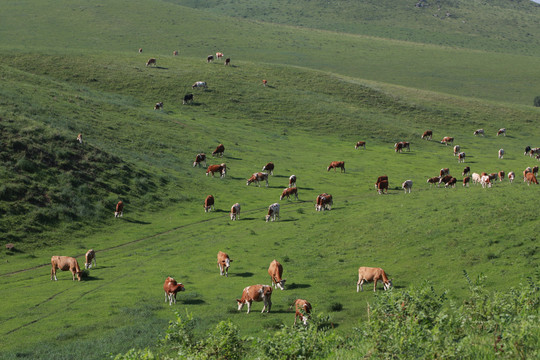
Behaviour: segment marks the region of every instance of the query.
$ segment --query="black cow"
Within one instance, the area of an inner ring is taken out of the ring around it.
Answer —
[[[186,94],[183,99],[183,103],[184,105],[188,103],[188,102],[192,102],[193,100],[193,94]]]

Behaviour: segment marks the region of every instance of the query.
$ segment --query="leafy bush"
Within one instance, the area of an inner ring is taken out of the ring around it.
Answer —
[[[540,96],[536,96],[534,99],[534,106],[536,107],[540,107]]]

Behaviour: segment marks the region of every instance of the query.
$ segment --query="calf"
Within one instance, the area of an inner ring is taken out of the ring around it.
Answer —
[[[266,214],[265,221],[268,222],[271,218],[271,221],[275,221],[276,220],[276,216],[279,220],[279,215],[280,207],[279,203],[274,203],[269,206],[267,216]]]
[[[441,143],[445,143],[443,144],[448,145],[448,143],[453,143],[454,139],[453,137],[443,137],[443,140],[442,138]]]
[[[270,175],[273,175],[274,165],[272,162],[267,163],[264,167],[263,165],[262,171],[268,171]]]
[[[405,180],[407,181],[403,182],[402,187],[404,189],[405,193],[410,193],[412,188],[413,183],[412,180]]]
[[[365,151],[366,147],[366,142],[364,141],[358,141],[355,146],[355,149],[358,149],[359,147],[363,147]]]
[[[217,264],[220,271],[220,275],[224,275],[228,278],[228,270],[232,261],[229,257],[229,255],[221,251],[219,251],[217,255]]]
[[[123,213],[124,203],[121,201],[119,201],[116,206],[115,217],[115,218],[122,217],[123,217]]]
[[[154,110],[162,110],[163,108],[163,104],[164,106],[163,102],[157,102],[154,107]]]
[[[154,65],[155,66],[157,65],[156,60],[155,58],[151,58],[147,61],[146,66]]]
[[[224,152],[225,148],[223,144],[219,144],[216,148],[212,153],[212,156],[218,156],[223,157]]]
[[[454,156],[458,155],[458,154],[460,151],[460,145],[455,145],[453,149],[454,155]]]
[[[464,163],[465,161],[466,154],[464,152],[460,152],[458,155],[458,163]]]
[[[208,57],[207,55],[207,63],[209,63],[213,61],[214,60],[214,56],[213,55],[209,55]]]
[[[382,194],[382,193],[386,192],[387,195],[388,191],[388,185],[389,185],[387,180],[381,180],[383,181],[379,182],[377,186],[378,194]]]
[[[480,135],[484,136],[484,131],[483,129],[479,129],[475,131],[474,130],[474,134],[475,136]]]
[[[92,261],[95,267],[96,265],[97,267],[95,251],[93,249],[89,249],[85,255],[85,269],[90,269],[92,266]]]
[[[503,159],[504,153],[504,149],[500,148],[502,149],[499,149],[498,153],[498,157],[499,159]]]
[[[442,177],[449,174],[449,168],[442,168],[440,171],[440,172],[439,176]]]
[[[497,135],[498,136],[502,134],[504,136],[506,136],[506,129],[504,128],[502,128],[498,130]]]
[[[441,178],[442,177],[433,177],[428,179],[427,178],[427,183],[429,183],[431,187],[432,184],[437,184],[438,187],[439,182]]]
[[[329,170],[333,168],[335,172],[337,168],[340,168],[342,170],[339,172],[345,172],[345,168],[344,161],[332,161],[330,165],[327,167],[327,171],[331,171]]]
[[[525,181],[526,181],[529,186],[531,183],[538,184],[538,181],[534,173],[530,172],[525,175]]]
[[[378,189],[378,185],[380,182],[385,180],[388,181],[388,176],[386,175],[381,175],[383,176],[379,176],[375,184],[375,188]]]
[[[192,86],[192,88],[202,87],[203,88],[207,88],[207,83],[202,81],[199,81],[195,82]]]
[[[198,165],[201,166],[201,163],[204,162],[204,166],[206,166],[206,157],[205,153],[200,153],[196,155],[196,158],[193,164],[193,168],[194,167]]]
[[[272,288],[271,286],[257,284],[259,285],[254,285],[244,288],[242,294],[241,299],[236,299],[238,306],[238,311],[241,311],[244,305],[247,304],[247,314],[249,314],[253,300],[257,302],[263,301],[264,305],[262,313],[269,312],[272,304],[271,302]]]
[[[532,157],[538,154],[540,154],[540,148],[532,148],[529,152],[530,157]]]
[[[357,284],[357,292],[363,291],[363,282],[369,282],[374,281],[374,293],[376,290],[377,282],[382,282],[383,284],[384,290],[389,290],[392,286],[392,281],[388,279],[387,275],[382,268],[360,267],[358,271],[359,276]]]
[[[503,180],[505,177],[505,172],[503,171],[499,171],[498,174],[499,181],[503,181]]]
[[[205,198],[204,205],[205,212],[209,212],[212,210],[210,209],[215,209],[214,206],[214,199],[213,195],[209,195]]]
[[[333,200],[332,195],[325,193],[318,195],[317,199],[316,200],[316,211],[332,210],[331,209],[331,208],[333,204]]]
[[[432,134],[433,136],[432,130],[427,130],[423,133],[422,138],[423,139],[431,140],[432,138]]]
[[[469,186],[469,183],[471,178],[468,176],[466,177],[464,177],[463,180],[463,186],[466,187],[464,186]]]
[[[57,281],[56,272],[57,268],[63,271],[71,271],[73,280],[77,277],[78,281],[82,281],[81,280],[82,273],[80,269],[77,261],[74,257],[62,256],[51,256],[51,279]]]
[[[445,187],[452,178],[452,176],[450,175],[445,175],[440,178],[439,183],[440,184],[444,183],[445,185]]]
[[[77,141],[82,144],[83,143],[82,134],[83,133],[79,133],[77,137]]]
[[[304,325],[307,325],[307,322],[310,316],[312,310],[312,306],[311,305],[308,301],[301,299],[296,299],[292,306],[295,306],[295,318],[294,325],[296,325],[297,319],[297,317],[301,319]]]
[[[191,94],[188,94],[184,95],[183,101],[183,105],[190,103],[192,103],[194,98],[193,94],[189,93]]]
[[[508,179],[511,184],[515,178],[515,173],[512,171],[508,173]]]
[[[298,194],[296,186],[291,188],[285,188],[282,193],[280,197],[280,201],[281,200],[286,196],[288,200],[293,194],[295,197],[297,201],[298,199]]]
[[[220,60],[224,55],[222,54],[224,53],[218,52],[216,54],[216,59]]]
[[[217,165],[212,165],[208,166],[206,173],[206,175],[207,177],[209,173],[213,178],[215,172],[219,172],[220,174],[220,178],[224,178],[226,174],[226,164],[224,163]]]
[[[232,221],[237,220],[239,220],[239,216],[241,208],[240,204],[239,203],[235,203],[231,208],[230,215],[230,217]]]
[[[268,274],[269,274],[271,278],[271,282],[274,287],[275,288],[279,288],[284,291],[284,285],[286,281],[286,279],[282,279],[283,268],[281,264],[276,260],[274,259],[271,263],[268,269]]]
[[[289,183],[288,187],[296,187],[296,179],[297,181],[296,175],[291,175],[289,178]]]
[[[167,277],[164,283],[163,290],[164,288],[165,296],[165,302],[169,301],[169,305],[171,306],[173,302],[176,303],[176,296],[177,292],[181,291],[185,291],[185,289],[182,283],[178,283],[175,279],[171,277]]]
[[[255,173],[248,179],[247,180],[246,185],[248,186],[255,181],[260,188],[260,181],[263,181],[263,179],[266,183],[266,187],[268,187],[269,186],[268,181],[268,175],[267,173],[257,172],[259,173]]]
[[[231,59],[230,58],[226,58],[224,65],[228,66],[229,64],[230,66]]]
[[[462,176],[466,176],[465,175],[470,173],[470,167],[468,166],[466,167],[465,167],[462,173]]]

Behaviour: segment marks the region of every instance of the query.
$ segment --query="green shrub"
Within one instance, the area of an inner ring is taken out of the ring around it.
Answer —
[[[534,106],[536,107],[540,107],[540,96],[536,96],[534,99]]]

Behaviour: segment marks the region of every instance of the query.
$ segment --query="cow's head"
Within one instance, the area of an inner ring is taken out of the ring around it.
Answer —
[[[245,303],[246,302],[241,301],[243,300],[237,299],[236,299],[238,306],[238,311],[241,311]]]
[[[82,276],[83,272],[81,271],[77,272],[76,274],[78,281],[81,281],[82,280]]]
[[[384,282],[384,290],[389,290],[393,285],[392,283],[392,279],[391,279],[386,282]]]
[[[286,279],[283,279],[277,283],[276,284],[279,289],[280,287],[280,290],[284,290],[284,285],[286,281]]]
[[[272,215],[266,215],[265,217],[265,221],[268,222]]]
[[[249,186],[251,184],[252,180],[251,178],[249,179],[247,179],[246,185]]]

